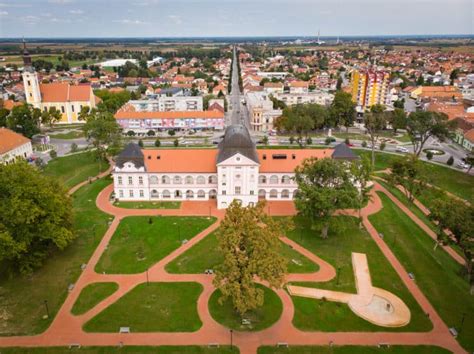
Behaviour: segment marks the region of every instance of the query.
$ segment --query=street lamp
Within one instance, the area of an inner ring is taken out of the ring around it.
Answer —
[[[341,267],[338,267],[337,272],[337,285],[339,285],[339,279]]]
[[[231,349],[232,351],[233,341],[233,331],[234,330],[230,329],[230,343]]]
[[[149,285],[149,280],[148,269],[146,269],[146,277],[147,285]]]

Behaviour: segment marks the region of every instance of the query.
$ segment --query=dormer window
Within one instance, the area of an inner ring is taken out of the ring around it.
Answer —
[[[292,154],[292,159],[295,160],[296,159],[296,155],[294,154]]]
[[[263,160],[266,160],[266,154],[263,154]]]
[[[150,160],[151,159],[151,155],[148,155],[148,159]]]
[[[160,160],[161,156],[159,155],[157,155],[157,160]]]

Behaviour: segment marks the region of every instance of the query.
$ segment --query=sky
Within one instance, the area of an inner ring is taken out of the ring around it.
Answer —
[[[171,37],[270,36],[315,36],[319,30],[322,36],[438,34],[474,34],[474,0],[0,0],[0,37],[47,37],[51,38],[78,37]]]

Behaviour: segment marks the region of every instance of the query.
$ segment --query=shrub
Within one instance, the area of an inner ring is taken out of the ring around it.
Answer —
[[[175,139],[173,143],[175,147],[178,147],[179,145],[179,140],[177,139]]]
[[[295,139],[292,135],[289,139],[289,143],[292,144],[294,143]]]
[[[172,130],[168,130],[168,134],[171,136],[174,136],[176,134],[175,130],[171,129]]]
[[[385,148],[386,146],[386,143],[385,142],[381,142],[380,147],[379,147],[382,152]]]
[[[330,143],[333,141],[331,137],[326,137],[325,142],[326,145],[332,144]]]
[[[154,130],[150,130],[147,132],[147,136],[152,137],[150,136],[155,136],[155,131]]]
[[[57,153],[56,150],[51,150],[49,153],[50,157],[53,159],[57,157]]]
[[[428,160],[432,160],[433,156],[433,153],[430,151],[429,150],[426,154],[426,156]]]
[[[307,137],[306,142],[307,145],[311,145],[312,143],[312,138],[311,137]]]
[[[160,147],[161,146],[161,142],[160,139],[157,138],[154,143],[155,147]]]
[[[345,144],[348,145],[350,145],[350,139],[348,138],[345,139]]]
[[[136,135],[136,133],[134,131],[130,130],[128,131],[127,131],[126,135],[132,137]]]
[[[77,152],[78,150],[78,145],[76,143],[72,143],[70,148],[70,152],[73,153]]]
[[[365,140],[363,140],[361,146],[365,148],[367,147],[367,141]]]
[[[447,163],[448,166],[452,166],[454,164],[454,160],[453,156],[450,156],[446,163]]]
[[[138,144],[142,149],[144,147],[144,143],[143,143],[142,139],[139,139]]]

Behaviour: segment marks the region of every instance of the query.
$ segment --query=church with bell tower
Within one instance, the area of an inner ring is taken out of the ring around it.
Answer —
[[[25,40],[23,42],[23,61],[24,65],[22,75],[26,100],[26,102],[36,108],[46,111],[54,107],[57,110],[61,112],[61,118],[58,124],[82,123],[79,119],[79,114],[84,107],[95,108],[100,99],[94,95],[91,85],[88,83],[74,85],[69,82],[39,83],[38,74],[35,70],[32,63],[32,59],[27,49]]]

